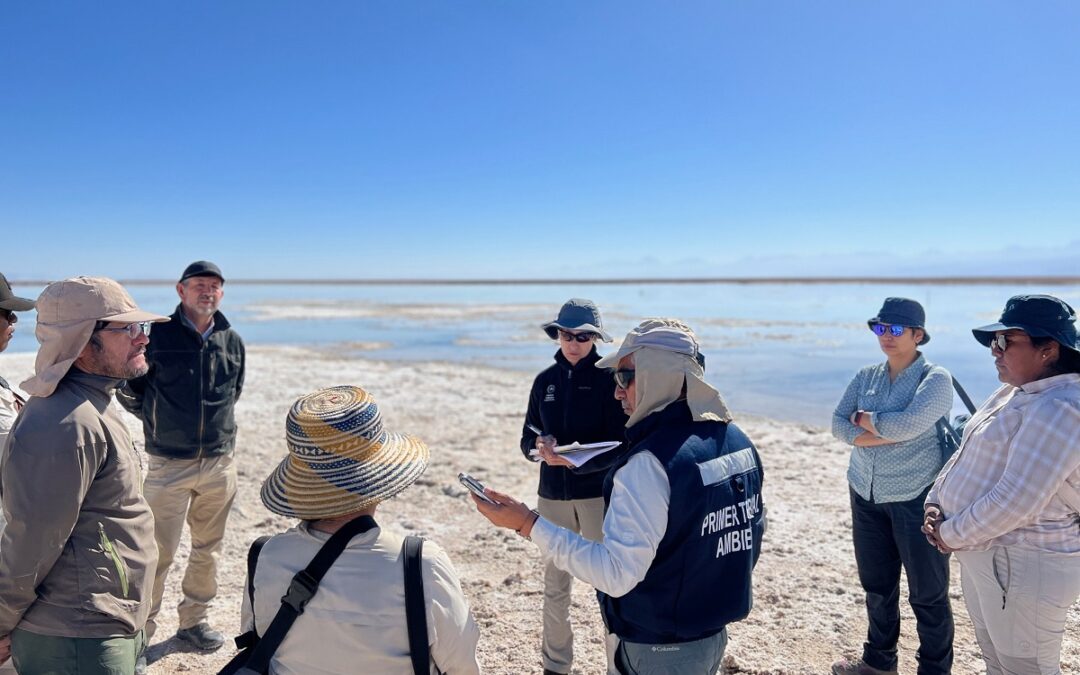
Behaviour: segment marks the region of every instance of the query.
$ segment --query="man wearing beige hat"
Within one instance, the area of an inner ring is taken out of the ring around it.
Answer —
[[[142,631],[150,608],[150,592],[157,555],[153,534],[153,517],[141,491],[141,463],[118,408],[111,405],[113,392],[123,380],[143,374],[148,369],[144,355],[152,323],[169,319],[140,310],[124,288],[111,279],[79,277],[49,284],[37,300],[37,337],[40,344],[33,377],[21,384],[31,396],[12,429],[1,457],[0,498],[8,521],[0,547],[0,661],[12,655],[20,675],[48,674],[131,673],[143,645]]]
[[[764,525],[764,506],[761,499],[763,472],[756,448],[735,424],[719,393],[704,381],[697,339],[684,323],[673,319],[649,319],[626,335],[618,351],[596,362],[598,368],[614,368],[615,394],[628,416],[626,436],[628,448],[605,477],[603,540],[596,543],[553,523],[507,495],[487,490],[495,505],[474,499],[480,512],[492,522],[533,540],[548,561],[596,587],[616,670],[627,675],[708,675],[718,671],[727,641],[726,624],[745,618],[751,607],[751,573],[759,555]]]

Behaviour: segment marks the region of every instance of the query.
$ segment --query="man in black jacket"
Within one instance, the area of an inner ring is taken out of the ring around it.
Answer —
[[[183,598],[179,606],[179,637],[201,650],[218,649],[225,637],[206,622],[210,605],[217,592],[216,559],[236,490],[236,470],[232,460],[236,433],[234,409],[244,382],[245,351],[243,342],[218,308],[223,296],[224,279],[218,266],[208,261],[197,261],[187,267],[176,286],[180,302],[170,321],[157,329],[146,353],[150,371],[144,376],[130,380],[116,395],[123,406],[142,420],[149,463],[143,492],[155,515],[155,535],[159,556],[146,635],[148,644],[156,628],[155,617],[160,610],[166,577],[174,557],[186,517],[191,533],[191,553],[182,584]]]
[[[603,330],[600,314],[592,300],[574,298],[564,304],[555,320],[541,326],[550,338],[559,342],[560,349],[555,355],[555,363],[537,376],[532,387],[521,442],[521,450],[527,459],[540,462],[538,511],[548,520],[598,542],[602,537],[604,476],[607,469],[620,455],[623,445],[596,458],[579,469],[553,451],[557,444],[623,441],[627,417],[614,395],[614,383],[610,375],[594,366],[600,358],[595,346],[597,340],[612,341]],[[573,636],[569,618],[572,576],[548,562],[545,566],[542,657],[545,675],[557,675],[570,672],[573,658]]]

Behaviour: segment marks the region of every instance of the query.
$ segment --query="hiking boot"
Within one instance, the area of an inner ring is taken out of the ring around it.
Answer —
[[[135,675],[146,675],[148,666],[147,662],[147,658],[144,650],[137,658],[135,665]]]
[[[881,670],[865,664],[861,659],[853,660],[844,658],[832,664],[832,671],[833,675],[898,675],[896,670]]]
[[[194,627],[177,630],[176,637],[194,646],[198,649],[204,651],[211,651],[219,649],[224,643],[225,639],[222,633],[211,628],[207,622],[201,622]]]

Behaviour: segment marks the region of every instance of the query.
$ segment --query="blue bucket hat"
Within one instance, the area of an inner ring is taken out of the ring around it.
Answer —
[[[1018,295],[1009,298],[998,322],[977,328],[972,330],[975,339],[983,345],[988,347],[996,332],[1012,329],[1019,329],[1033,337],[1049,337],[1068,349],[1080,352],[1076,323],[1076,314],[1072,307],[1062,300],[1051,295]]]
[[[598,308],[591,300],[580,298],[572,298],[563,304],[555,320],[542,325],[542,329],[553,340],[558,338],[558,329],[573,331],[585,331],[595,333],[605,342],[612,342],[612,337],[602,330],[602,320]]]
[[[888,297],[875,317],[870,318],[867,322],[868,326],[878,323],[903,326],[913,328],[923,329],[924,338],[917,344],[924,345],[930,341],[930,336],[925,327],[925,311],[920,303],[912,299],[897,297]]]

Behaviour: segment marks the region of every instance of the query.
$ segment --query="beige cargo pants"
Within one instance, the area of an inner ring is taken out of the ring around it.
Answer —
[[[147,476],[144,482],[144,494],[155,516],[155,537],[159,554],[153,590],[151,611],[146,626],[147,645],[156,630],[156,617],[160,610],[167,576],[178,548],[185,520],[190,527],[191,552],[182,582],[183,597],[178,607],[180,629],[191,628],[207,619],[210,604],[217,593],[217,562],[229,512],[236,494],[237,476],[232,453],[225,455],[191,460],[150,457]]]

